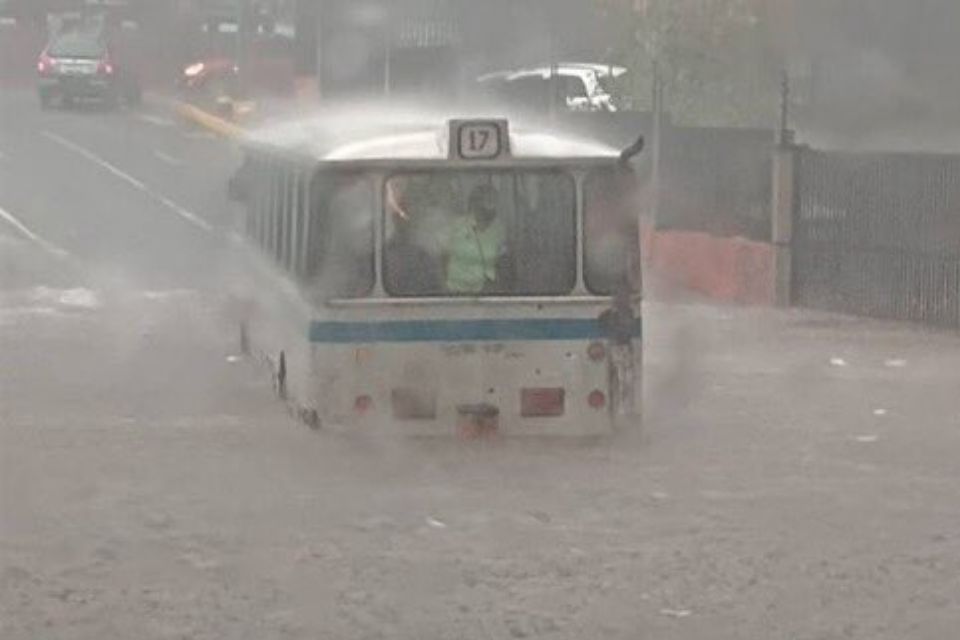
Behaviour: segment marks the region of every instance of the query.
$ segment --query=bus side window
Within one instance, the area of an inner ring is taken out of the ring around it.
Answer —
[[[293,174],[290,183],[290,195],[292,203],[290,209],[290,227],[288,234],[290,241],[287,257],[287,270],[294,275],[300,276],[300,255],[301,237],[303,233],[303,201],[301,184],[303,180],[299,170]]]
[[[293,270],[293,263],[294,223],[296,212],[296,193],[297,171],[285,171],[284,191],[285,197],[285,204],[283,213],[281,250],[282,254],[281,265],[289,272]]]
[[[293,253],[291,270],[297,277],[302,279],[306,273],[306,261],[308,241],[307,237],[309,212],[309,182],[305,173],[298,171],[295,188],[295,202],[296,202],[292,249]]]
[[[276,169],[274,190],[275,188],[275,205],[273,211],[271,230],[271,238],[270,251],[276,264],[282,265],[282,239],[283,219],[285,207],[286,196],[285,189],[286,173],[279,165]]]
[[[265,210],[265,214],[262,219],[262,246],[265,252],[272,257],[275,255],[274,243],[275,233],[275,220],[279,206],[278,189],[279,169],[271,162],[268,171],[267,190],[268,196]]]
[[[260,161],[257,167],[257,191],[252,238],[261,249],[265,249],[267,245],[266,235],[267,225],[271,211],[272,201],[272,168],[267,161]]]
[[[374,286],[374,251],[373,226],[375,201],[372,181],[367,175],[356,173],[339,174],[321,173],[314,178],[311,197],[310,238],[309,260],[310,270],[307,275],[323,298],[354,298],[368,295]]]
[[[290,174],[290,210],[289,225],[287,229],[287,271],[293,274],[297,273],[298,266],[300,233],[300,209],[302,208],[300,204],[300,171],[299,169]]]

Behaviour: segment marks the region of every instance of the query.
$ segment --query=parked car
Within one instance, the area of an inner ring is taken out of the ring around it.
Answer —
[[[198,49],[184,66],[177,81],[183,99],[203,107],[217,109],[247,94],[263,94],[286,95],[294,91],[294,46],[293,29],[274,23],[269,17],[261,17],[248,36],[244,66],[242,71],[237,56],[241,35],[234,16],[213,15],[204,22],[201,29]],[[240,76],[243,72],[243,84]]]
[[[118,59],[117,52],[102,32],[78,30],[62,32],[54,37],[40,55],[37,63],[39,100],[43,108],[48,108],[57,100],[67,107],[79,99],[95,98],[112,105],[122,100],[129,105],[139,104],[142,96],[141,86],[135,72]]]
[[[627,73],[625,67],[587,63],[559,63],[559,64],[492,72],[479,77],[477,81],[483,93],[509,106],[544,111],[557,108],[569,111],[617,111],[617,104],[608,82]]]

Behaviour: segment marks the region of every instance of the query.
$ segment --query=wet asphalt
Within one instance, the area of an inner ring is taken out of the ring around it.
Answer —
[[[641,437],[622,437],[589,446],[530,442],[476,446],[377,441],[312,432],[290,418],[271,393],[268,375],[241,357],[222,307],[223,237],[233,218],[223,187],[238,158],[233,144],[180,123],[159,100],[136,110],[41,111],[30,91],[2,90],[0,97],[0,255],[0,636],[7,638],[636,638],[769,640],[948,638],[960,623],[960,502],[960,336],[919,327],[802,311],[721,307],[683,296],[662,296],[647,305],[645,421]]]

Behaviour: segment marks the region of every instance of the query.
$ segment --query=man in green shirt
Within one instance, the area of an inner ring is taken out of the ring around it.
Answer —
[[[489,185],[480,185],[471,191],[468,201],[468,214],[454,221],[450,230],[446,259],[446,287],[449,292],[457,294],[479,294],[498,285],[498,265],[506,250],[506,237],[504,225],[497,217],[497,191]]]

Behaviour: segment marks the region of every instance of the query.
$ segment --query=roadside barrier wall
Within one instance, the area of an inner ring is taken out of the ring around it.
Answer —
[[[744,304],[770,306],[777,304],[777,264],[775,247],[771,244],[738,237],[717,237],[704,232],[654,229],[650,224],[642,227],[645,268],[651,270],[664,282],[721,301]]]

